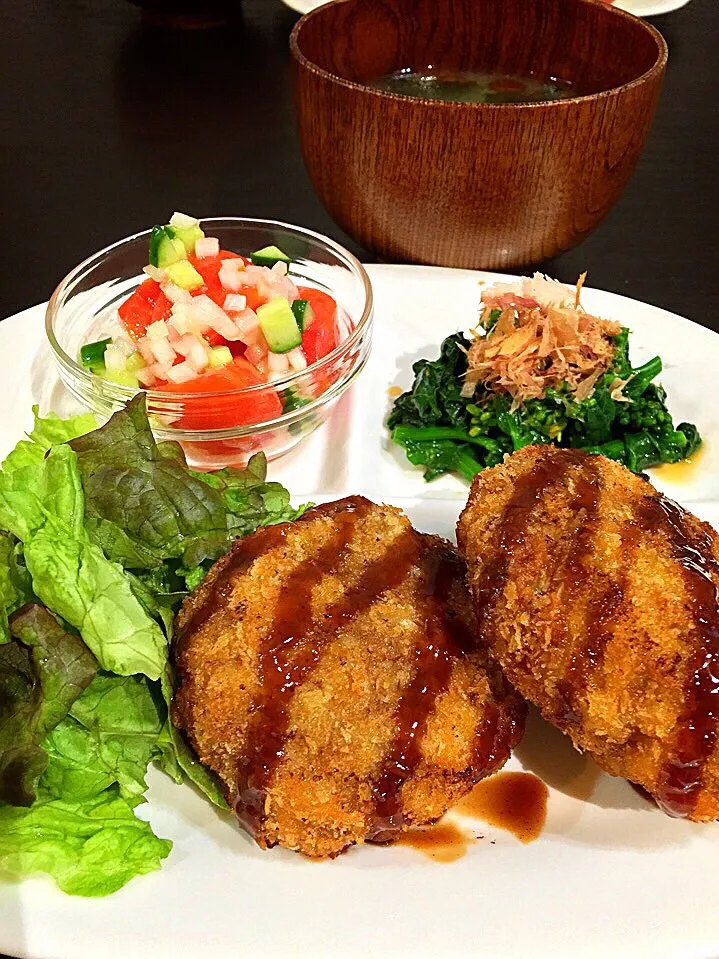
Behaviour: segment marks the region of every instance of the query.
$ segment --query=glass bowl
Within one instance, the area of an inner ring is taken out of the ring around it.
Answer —
[[[219,238],[221,248],[242,254],[275,244],[291,258],[290,276],[305,286],[313,286],[330,294],[337,302],[341,342],[333,351],[301,372],[292,372],[270,383],[218,393],[145,391],[150,420],[157,439],[180,442],[190,465],[206,471],[245,464],[252,454],[262,450],[272,460],[291,450],[326,420],[333,406],[363,369],[369,355],[373,318],[372,290],[368,274],[356,258],[333,240],[301,228],[271,220],[225,217],[202,220],[205,234]],[[50,299],[46,314],[46,330],[61,380],[71,394],[104,422],[140,390],[122,386],[101,378],[76,362],[82,345],[117,332],[116,309],[146,277],[142,270],[148,261],[149,229],[120,241],[86,259],[63,279]],[[270,394],[278,394],[284,411],[275,418],[252,423],[246,409],[263,406]],[[202,420],[202,429],[186,428],[193,416]],[[172,424],[185,417],[184,429]],[[225,425],[235,414],[237,425]],[[209,428],[215,416],[219,426]]]

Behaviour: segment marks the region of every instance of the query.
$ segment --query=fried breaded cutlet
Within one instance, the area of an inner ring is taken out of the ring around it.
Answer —
[[[658,493],[647,480],[600,456],[543,446],[525,448],[476,477],[458,525],[458,543],[466,558],[479,629],[510,681],[546,718],[567,733],[577,747],[590,753],[602,769],[642,785],[669,814],[700,821],[719,818],[719,757],[716,746],[719,711],[719,542],[715,530]]]
[[[312,509],[295,522],[265,528],[236,543],[181,608],[174,654],[179,684],[173,705],[173,719],[187,734],[202,761],[218,774],[239,820],[263,848],[278,844],[314,857],[334,856],[354,842],[390,840],[410,825],[435,821],[479,780],[503,765],[523,730],[524,706],[477,642],[464,568],[454,549],[439,538],[418,533],[398,510],[353,497]]]

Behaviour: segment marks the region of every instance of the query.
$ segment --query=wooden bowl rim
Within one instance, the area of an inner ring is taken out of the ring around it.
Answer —
[[[667,43],[662,34],[650,23],[603,0],[576,0],[602,10],[599,16],[612,16],[634,21],[655,41],[657,48],[657,58],[651,67],[643,74],[631,81],[596,93],[550,101],[523,103],[505,103],[495,104],[447,101],[396,93],[345,79],[319,66],[303,54],[299,47],[299,36],[307,22],[318,16],[327,15],[328,9],[340,3],[356,3],[360,0],[335,0],[335,3],[324,4],[301,17],[295,25],[290,35],[290,50],[293,57],[301,66],[317,76],[339,86],[390,101],[410,102],[426,107],[489,111],[505,110],[520,111],[549,110],[609,98],[647,83],[662,74],[667,64],[669,52]]]

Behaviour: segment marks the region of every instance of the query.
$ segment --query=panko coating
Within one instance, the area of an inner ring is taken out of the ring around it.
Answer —
[[[542,446],[525,448],[476,477],[458,525],[458,544],[466,559],[480,633],[511,682],[526,699],[536,704],[545,718],[563,730],[605,770],[643,786],[667,813],[699,821],[719,818],[719,758],[716,747],[719,706],[719,543],[715,530],[657,492],[648,481],[603,456]]]
[[[502,766],[523,731],[525,707],[477,641],[464,567],[455,550],[440,538],[417,533],[399,510],[352,497],[311,509],[297,521],[265,528],[235,543],[181,608],[174,651],[178,682],[173,708],[173,720],[186,732],[200,759],[218,774],[241,824],[266,848],[278,844],[313,857],[334,856],[353,843],[390,840],[410,826],[435,821],[479,780]]]

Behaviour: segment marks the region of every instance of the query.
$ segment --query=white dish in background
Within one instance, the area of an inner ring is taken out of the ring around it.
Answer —
[[[719,828],[674,821],[647,804],[626,782],[606,776],[573,749],[567,739],[533,715],[527,735],[507,768],[533,770],[550,785],[547,825],[537,842],[525,846],[508,833],[464,819],[482,837],[462,859],[450,864],[434,863],[410,848],[357,847],[332,862],[310,863],[285,850],[260,851],[240,830],[187,787],[177,787],[159,773],[150,771],[150,804],[139,808],[160,836],[173,839],[174,849],[160,872],[134,879],[116,895],[99,901],[69,898],[42,877],[18,884],[0,883],[0,951],[30,959],[177,959],[223,959],[234,956],[370,959],[387,956],[432,959],[483,955],[495,959],[529,955],[557,959],[702,959],[719,955],[719,884],[715,882]],[[335,498],[352,491],[404,507],[419,529],[451,536],[466,495],[466,485],[448,476],[428,485],[389,442],[383,422],[390,403],[389,386],[408,387],[414,359],[435,356],[443,336],[476,323],[481,281],[490,283],[495,276],[455,270],[385,265],[369,267],[376,298],[375,344],[366,370],[323,427],[290,455],[270,466],[271,477],[286,484],[297,502]],[[690,481],[680,487],[655,474],[657,485],[719,527],[719,411],[712,399],[719,370],[719,336],[680,317],[620,296],[585,288],[581,298],[586,309],[631,327],[634,361],[661,354],[671,413],[698,425],[708,444]],[[0,355],[8,357],[0,383],[0,457],[7,454],[30,424],[33,401],[62,413],[75,408],[59,386],[44,340],[43,307],[36,307],[0,323]]]
[[[686,5],[691,0],[617,0],[615,6],[641,17],[650,17],[674,11]],[[296,12],[304,15],[321,6],[330,0],[282,0],[285,5]]]

